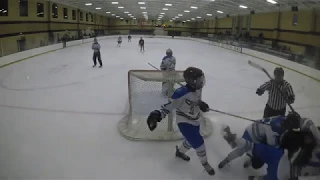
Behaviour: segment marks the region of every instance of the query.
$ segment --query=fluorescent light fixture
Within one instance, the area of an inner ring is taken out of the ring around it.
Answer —
[[[102,7],[98,7],[94,9],[100,10],[101,8]]]
[[[277,4],[277,2],[273,0],[268,0],[266,1],[273,4]]]
[[[117,16],[114,14],[112,14],[112,16]]]
[[[164,8],[161,10],[163,10],[167,11],[168,9],[169,8]]]
[[[212,14],[205,14],[208,16],[212,16]]]
[[[128,14],[128,16],[132,16],[132,14]]]
[[[159,13],[163,15],[166,13],[162,12],[163,13]]]
[[[241,5],[238,7],[246,9],[247,8],[249,7],[242,5]]]
[[[142,12],[143,14],[147,14],[147,12]]]
[[[117,2],[112,2],[112,4],[120,4]]]
[[[110,14],[112,12],[107,12],[105,13]]]
[[[132,18],[135,20],[137,18]]]
[[[177,19],[180,17],[176,16],[174,17]]]
[[[186,21],[190,22],[190,20],[188,20]]]
[[[146,3],[144,2],[138,2],[138,4],[142,5]]]
[[[173,20],[170,20],[171,23]]]
[[[165,4],[165,6],[172,6],[172,4]]]
[[[116,16],[116,18],[119,18],[121,16]]]
[[[211,0],[212,2],[216,0]]]
[[[201,19],[203,17],[197,16],[198,19]]]
[[[198,7],[194,6],[189,7],[192,9],[198,9]]]
[[[217,12],[222,14],[224,12],[221,11],[217,11]]]
[[[130,12],[123,12],[127,14]]]
[[[129,16],[132,18],[134,18],[134,16]]]
[[[191,11],[187,10],[184,10],[184,12],[188,12],[187,13]]]
[[[183,15],[182,14],[178,14],[178,16],[182,17]]]
[[[182,21],[184,23],[187,21]]]
[[[91,3],[86,3],[85,5],[87,6],[91,6],[93,4]]]
[[[140,9],[146,9],[146,7],[140,7]]]
[[[122,9],[125,8],[121,6],[117,8]]]
[[[121,18],[119,19],[123,20],[123,18]]]
[[[175,20],[175,18],[172,18],[172,20]]]
[[[191,18],[191,20],[195,20],[195,18]]]

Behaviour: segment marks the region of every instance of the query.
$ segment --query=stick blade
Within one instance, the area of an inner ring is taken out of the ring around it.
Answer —
[[[248,64],[253,67],[261,70],[264,71],[264,68],[258,64],[253,62],[250,60],[249,59]]]

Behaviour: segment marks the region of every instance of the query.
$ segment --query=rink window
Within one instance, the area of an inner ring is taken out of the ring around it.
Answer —
[[[52,18],[58,18],[58,8],[57,4],[52,4]]]
[[[83,12],[80,12],[80,21],[83,21]]]
[[[64,19],[68,19],[68,9],[67,8],[63,8],[63,13]]]
[[[8,16],[8,0],[0,0],[0,16]]]
[[[75,20],[76,20],[76,10],[72,10],[72,19]]]
[[[88,20],[89,18],[89,16],[87,12],[86,15],[86,22],[90,21]]]
[[[88,13],[90,14],[91,22],[93,22],[93,14],[92,13]]]
[[[298,24],[298,14],[293,14],[292,25],[293,26],[297,26]]]
[[[20,16],[25,16],[23,17],[28,16],[28,0],[20,0],[18,1],[19,3],[19,12]]]
[[[44,4],[42,3],[37,3],[37,17],[44,17]]]

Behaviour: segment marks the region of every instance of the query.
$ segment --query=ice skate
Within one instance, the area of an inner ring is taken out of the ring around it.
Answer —
[[[185,154],[180,152],[178,148],[178,146],[176,146],[176,151],[175,156],[182,159],[186,161],[190,161],[190,157]]]
[[[92,66],[93,68],[97,66],[95,65]]]
[[[228,143],[232,148],[235,148],[237,145],[235,141],[236,139],[236,134],[232,134],[229,126],[226,126],[223,131],[224,131],[225,135],[224,133],[223,137]]]
[[[219,163],[218,168],[221,169],[224,167],[225,167],[225,164],[226,166],[229,162],[229,160],[227,158],[225,159]]]
[[[215,171],[208,162],[203,164],[202,164],[205,169],[206,172],[211,176],[215,175]]]
[[[98,67],[100,68],[104,67],[102,66],[102,65]]]

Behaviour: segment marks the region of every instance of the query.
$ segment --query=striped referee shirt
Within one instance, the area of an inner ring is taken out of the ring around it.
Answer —
[[[276,110],[280,110],[286,108],[286,98],[291,97],[293,98],[293,101],[289,102],[291,105],[293,102],[295,98],[295,96],[292,87],[292,86],[286,81],[284,79],[282,84],[278,84],[270,80],[258,88],[264,91],[269,91],[268,101],[267,103],[272,109]]]

